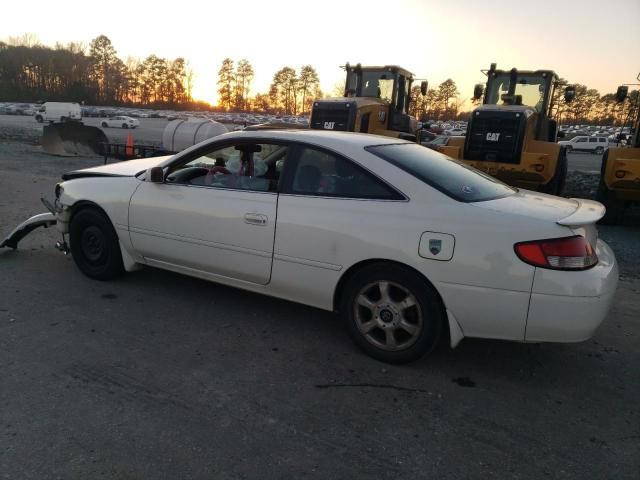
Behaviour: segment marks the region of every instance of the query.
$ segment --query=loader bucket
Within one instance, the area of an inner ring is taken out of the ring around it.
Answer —
[[[96,127],[87,126],[79,122],[65,122],[63,123],[55,123],[43,126],[42,148],[44,152],[54,155],[63,156],[84,156],[103,155],[104,151],[104,144],[109,141],[102,130]]]

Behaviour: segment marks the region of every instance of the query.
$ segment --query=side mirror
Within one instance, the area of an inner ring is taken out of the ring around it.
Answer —
[[[427,94],[428,84],[428,82],[426,81],[422,81],[420,87],[421,94],[424,96]]]
[[[618,87],[615,96],[616,102],[621,103],[626,99],[628,92],[628,86],[623,85]]]
[[[478,100],[483,97],[484,90],[484,86],[481,84],[476,84],[474,87],[473,98],[474,100]]]
[[[164,170],[160,167],[152,167],[146,171],[145,179],[152,183],[164,183]]]
[[[574,99],[576,95],[576,91],[575,86],[571,85],[570,85],[565,88],[564,95],[564,99],[566,103],[569,103],[574,100]]]

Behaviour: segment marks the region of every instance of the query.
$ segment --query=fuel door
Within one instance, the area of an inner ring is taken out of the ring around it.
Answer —
[[[419,255],[424,258],[440,261],[449,261],[453,257],[455,245],[455,236],[446,233],[434,232],[425,232],[420,236],[419,249]]]

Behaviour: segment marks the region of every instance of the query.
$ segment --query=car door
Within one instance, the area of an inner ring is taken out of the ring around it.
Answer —
[[[582,136],[581,137],[577,137],[574,144],[574,148],[580,150],[587,150],[590,148],[588,144],[588,137]]]
[[[297,145],[289,163],[278,202],[278,221],[275,246],[272,283],[274,288],[289,292],[295,292],[294,298],[304,298],[306,303],[319,305],[328,292],[327,285],[334,285],[344,268],[361,255],[367,256],[380,241],[380,236],[396,235],[384,226],[385,219],[400,216],[406,209],[406,197],[385,182],[350,159],[315,146]]]
[[[240,143],[217,144],[184,159],[169,167],[164,183],[143,182],[131,199],[129,213],[130,235],[133,246],[149,264],[180,271],[209,274],[259,284],[267,284],[270,280],[278,198],[277,184],[288,147],[282,144],[257,143],[244,141]]]

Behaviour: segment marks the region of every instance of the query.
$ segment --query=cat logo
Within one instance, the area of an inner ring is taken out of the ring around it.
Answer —
[[[488,132],[486,135],[486,140],[489,141],[494,142],[498,142],[500,137],[500,133],[496,133]]]
[[[324,122],[324,129],[333,130],[335,125],[335,122],[330,122],[326,121],[328,122]]]

